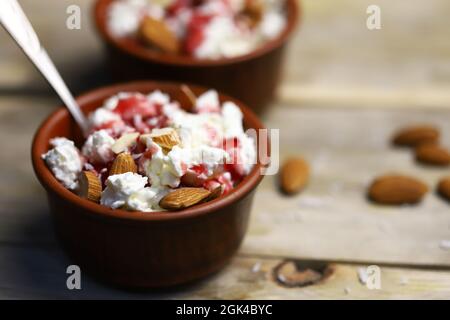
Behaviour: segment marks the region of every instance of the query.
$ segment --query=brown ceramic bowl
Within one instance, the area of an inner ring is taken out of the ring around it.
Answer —
[[[121,81],[153,78],[153,79],[193,83],[214,88],[239,99],[251,107],[255,111],[261,114],[274,97],[276,89],[280,81],[284,51],[290,37],[298,24],[300,13],[298,0],[287,0],[286,7],[288,22],[286,29],[278,38],[265,44],[265,45],[249,54],[233,58],[214,60],[200,60],[189,56],[165,54],[145,47],[135,40],[129,39],[119,39],[111,34],[106,26],[107,9],[113,0],[97,0],[95,8],[95,18],[97,27],[107,47],[108,64],[114,78]]]
[[[36,175],[47,192],[50,210],[54,218],[57,233],[67,252],[82,269],[110,283],[121,286],[149,288],[175,285],[198,279],[218,270],[231,258],[238,248],[246,232],[254,191],[262,179],[260,172],[262,165],[258,163],[247,177],[229,194],[213,201],[178,212],[145,213],[111,209],[81,198],[63,187],[56,179],[40,157],[49,149],[49,140],[60,135],[81,143],[82,139],[79,131],[66,109],[60,108],[47,118],[36,133],[32,147],[32,161]],[[170,94],[172,98],[181,102],[182,106],[187,107],[188,103],[178,84],[169,83],[146,82],[138,82],[101,88],[85,94],[76,99],[84,112],[88,113],[99,107],[105,99],[121,91],[148,92],[158,89]],[[262,129],[263,126],[256,116],[242,103],[227,96],[220,95],[221,101],[234,101],[244,113],[244,124],[246,128]],[[192,86],[193,93],[200,94],[206,90],[199,87]]]

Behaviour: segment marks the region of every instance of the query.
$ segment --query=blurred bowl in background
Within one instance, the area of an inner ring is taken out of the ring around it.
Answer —
[[[233,58],[223,58],[215,60],[205,60],[185,55],[166,54],[147,47],[133,39],[121,39],[112,35],[107,26],[107,16],[108,8],[114,0],[97,0],[95,7],[95,21],[99,32],[106,46],[108,66],[114,79],[120,81],[142,79],[152,79],[193,83],[216,89],[243,101],[255,111],[259,113],[263,112],[274,98],[277,87],[280,83],[285,49],[292,34],[296,29],[300,16],[299,0],[286,0],[287,27],[277,39],[268,42],[251,53]]]

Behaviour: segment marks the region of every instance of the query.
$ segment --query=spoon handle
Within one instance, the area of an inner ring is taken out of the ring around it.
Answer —
[[[44,48],[41,45],[39,39],[25,14],[16,0],[0,0],[0,22],[7,31],[16,42],[26,55],[33,63],[53,88],[62,100],[81,129],[85,136],[88,131],[88,125],[85,117],[57,70]]]

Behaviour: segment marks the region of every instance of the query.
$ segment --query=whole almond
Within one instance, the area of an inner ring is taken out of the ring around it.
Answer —
[[[440,133],[438,129],[432,126],[424,125],[420,126],[414,126],[405,128],[397,132],[394,136],[392,140],[393,144],[400,146],[407,146],[414,147],[426,143],[437,143],[440,137]]]
[[[130,172],[136,173],[137,171],[137,167],[131,155],[132,154],[127,153],[123,152],[125,153],[120,153],[115,159],[112,164],[109,174],[110,176]]]
[[[245,20],[251,28],[253,28],[257,26],[262,21],[264,14],[264,4],[259,0],[249,0],[251,1],[246,1],[246,4],[241,14],[241,15]]]
[[[90,171],[85,171],[80,174],[79,182],[80,184],[78,194],[83,198],[87,199],[94,202],[99,202],[101,197],[102,190],[102,186],[101,181],[98,176],[94,173]]]
[[[161,20],[155,19],[151,17],[147,16],[143,20],[140,26],[139,32],[142,39],[146,44],[153,46],[165,52],[172,53],[178,53],[180,50],[180,44],[178,39],[174,33],[170,30],[165,22]]]
[[[288,159],[283,165],[281,169],[280,176],[280,186],[283,192],[290,195],[300,192],[306,185],[308,183],[310,171],[308,163],[302,158],[297,157]]]
[[[447,149],[436,144],[422,144],[416,148],[415,152],[415,156],[417,161],[425,164],[439,166],[446,166],[450,164],[450,153]]]
[[[203,188],[179,188],[181,189],[176,189],[172,192],[168,194],[160,200],[159,204],[161,208],[172,211],[182,210],[193,206],[202,202],[210,196],[211,192]]]
[[[440,180],[439,184],[438,185],[438,193],[445,199],[449,201],[450,201],[450,176],[449,176]]]
[[[373,182],[369,189],[368,196],[373,201],[380,204],[392,205],[413,204],[420,202],[424,196],[428,191],[428,186],[421,181],[411,177],[399,175],[387,175],[378,178]]]

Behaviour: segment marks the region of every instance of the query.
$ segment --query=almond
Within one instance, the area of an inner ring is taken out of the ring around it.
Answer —
[[[116,141],[112,146],[111,148],[112,150],[115,154],[119,154],[126,151],[136,143],[136,139],[139,137],[139,133],[128,133],[124,134],[118,139]]]
[[[241,14],[241,15],[245,20],[251,28],[253,28],[257,26],[262,21],[264,13],[264,6],[261,0],[250,0],[245,2],[247,3],[246,4]]]
[[[450,164],[450,152],[445,148],[435,144],[422,144],[416,148],[415,152],[415,156],[417,161],[425,164],[439,166],[446,166]]]
[[[190,88],[189,86],[185,85],[181,85],[181,91],[185,94],[188,99],[190,103],[190,109],[193,110],[197,103],[197,98],[196,96]]]
[[[424,196],[428,191],[428,186],[421,181],[411,177],[399,175],[386,175],[376,179],[369,188],[368,196],[373,201],[380,204],[392,205],[413,204],[420,202]]]
[[[137,167],[130,153],[120,153],[114,160],[110,170],[110,175],[115,175],[130,172],[136,173],[137,171]]]
[[[211,192],[203,188],[180,188],[170,193],[163,198],[161,200],[159,203],[160,207],[164,209],[173,211],[185,209],[200,203],[206,199],[211,195]]]
[[[300,192],[306,185],[309,179],[310,170],[308,163],[303,159],[298,157],[288,159],[283,165],[281,169],[280,176],[280,185],[283,192],[287,194],[294,194]]]
[[[180,44],[178,39],[174,33],[169,29],[167,25],[164,21],[155,19],[151,17],[147,16],[143,20],[140,26],[139,33],[143,41],[147,44],[155,47],[165,52],[170,53],[178,53],[180,50]]]
[[[175,146],[181,144],[181,141],[179,136],[176,130],[172,128],[164,128],[162,129],[155,129],[151,132],[150,136],[154,142],[158,144],[164,151],[166,153],[167,153]]]
[[[223,191],[222,186],[218,186],[220,187],[215,188],[208,197],[208,198],[205,199],[205,202],[209,202],[214,200],[220,197],[221,196]]]
[[[81,197],[97,203],[100,201],[102,190],[102,185],[101,181],[97,175],[91,171],[85,171],[81,173],[79,180],[80,185],[79,190],[79,195]]]
[[[450,201],[450,176],[449,176],[442,179],[441,180],[438,185],[438,193],[445,199],[449,201]]]
[[[438,129],[434,127],[426,125],[416,126],[405,128],[397,132],[394,136],[392,140],[393,144],[401,146],[412,146],[414,147],[426,143],[437,143],[440,137],[440,133]]]

